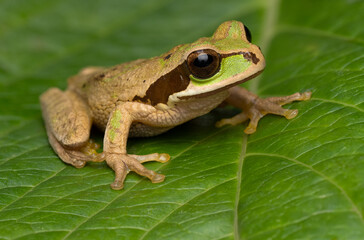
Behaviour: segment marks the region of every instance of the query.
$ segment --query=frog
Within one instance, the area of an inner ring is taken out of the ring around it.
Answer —
[[[91,162],[106,162],[109,167],[113,169],[115,175],[114,180],[110,185],[112,189],[118,190],[123,189],[126,176],[131,171],[148,178],[153,183],[164,182],[165,176],[145,167],[143,163],[153,161],[164,163],[170,160],[169,153],[152,153],[145,155],[128,154],[127,149],[128,137],[148,137],[161,134],[192,119],[208,113],[222,104],[229,104],[243,111],[230,118],[223,119],[215,123],[217,127],[240,124],[249,120],[244,132],[249,135],[256,131],[259,120],[268,113],[283,116],[287,119],[293,119],[298,113],[298,109],[284,109],[283,105],[296,101],[310,100],[311,92],[295,93],[289,96],[261,98],[239,85],[258,76],[265,68],[265,59],[259,47],[251,42],[251,32],[241,21],[232,20],[221,23],[211,37],[203,37],[191,43],[178,45],[169,51],[158,56],[147,59],[140,59],[110,67],[87,67],[68,79],[68,88],[63,91],[58,88],[50,88],[40,95],[42,113],[49,142],[52,148],[62,161],[79,169]],[[103,149],[89,137],[93,125],[104,131]]]

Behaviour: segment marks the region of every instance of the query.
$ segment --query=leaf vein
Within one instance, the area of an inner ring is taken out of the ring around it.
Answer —
[[[141,236],[140,240],[144,239],[149,233],[164,221],[175,212],[179,209],[184,206],[188,203],[199,197],[204,194],[215,188],[220,186],[230,181],[235,180],[235,178],[230,178],[232,179],[228,179],[220,183],[208,188],[204,191],[200,193],[196,194],[196,195],[189,199],[180,206],[171,211],[171,212],[164,217],[162,218],[155,224],[150,228],[149,228],[147,232]]]
[[[256,155],[276,157],[285,159],[291,161],[308,169],[320,176],[336,188],[337,188],[352,207],[351,211],[355,213],[358,217],[362,224],[364,225],[364,220],[362,214],[359,209],[359,208],[350,197],[343,187],[342,187],[336,182],[332,179],[321,172],[314,168],[310,165],[304,163],[294,158],[291,158],[283,155],[277,154],[257,153],[248,153],[247,156],[252,156]]]
[[[76,231],[90,219],[105,209],[122,196],[129,192],[130,191],[137,185],[144,180],[143,178],[139,180],[134,184],[127,189],[123,191],[120,195],[118,195],[112,199],[109,203],[95,212],[85,220],[81,222],[76,227],[69,231],[67,235],[62,239],[64,239],[68,238],[72,233]],[[220,133],[230,128],[225,128],[215,132],[210,135],[199,141],[195,142],[181,151],[180,152],[179,154],[175,155],[175,159],[195,146]],[[167,163],[158,167],[155,171],[157,171],[167,165],[169,163]]]

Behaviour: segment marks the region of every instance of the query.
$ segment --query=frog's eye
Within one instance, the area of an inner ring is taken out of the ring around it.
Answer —
[[[216,73],[217,73],[220,67],[220,60],[221,62],[220,56],[217,52],[211,49],[202,49],[204,50],[200,50],[190,53],[188,57],[187,56],[187,61],[188,67],[192,75],[197,78],[204,79],[208,78],[212,76]]]
[[[245,34],[248,41],[251,43],[252,38],[250,30],[248,29],[249,28],[244,25]]]

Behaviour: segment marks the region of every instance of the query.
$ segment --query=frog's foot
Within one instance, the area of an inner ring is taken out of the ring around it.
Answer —
[[[81,168],[84,167],[87,162],[99,162],[104,160],[105,158],[103,154],[100,154],[95,151],[100,148],[100,145],[96,143],[93,140],[89,139],[88,141],[83,147],[79,148],[74,148],[66,147],[60,144],[55,138],[52,134],[49,134],[49,140],[53,148],[58,155],[62,160],[62,161],[71,165],[77,168]]]
[[[271,114],[280,115],[286,117],[286,119],[291,119],[298,115],[298,109],[291,110],[282,108],[281,106],[290,103],[294,101],[302,101],[310,99],[311,95],[311,92],[305,92],[303,93],[296,93],[288,96],[280,97],[271,97],[264,99],[260,98],[256,98],[249,104],[247,104],[248,107],[241,113],[231,118],[221,120],[216,123],[216,127],[220,127],[228,124],[232,125],[236,125],[241,123],[249,119],[251,119],[247,127],[244,131],[247,134],[251,134],[255,132],[260,119],[267,114]]]
[[[152,183],[156,183],[163,182],[166,176],[157,173],[144,167],[141,163],[149,161],[153,161],[164,162],[168,161],[170,158],[168,154],[160,154],[156,153],[147,155],[135,155],[106,153],[106,161],[109,166],[115,171],[115,181],[111,184],[111,188],[115,190],[121,190],[124,186],[124,181],[127,174],[131,171],[133,171],[140,175],[147,177],[151,180]]]
[[[98,153],[97,150],[100,149],[100,145],[92,140],[93,139],[89,139],[85,145],[78,151],[80,156],[79,159],[80,161],[89,162],[101,162],[105,160],[105,154],[103,153]]]

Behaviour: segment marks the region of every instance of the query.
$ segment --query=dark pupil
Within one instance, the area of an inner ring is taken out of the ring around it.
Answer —
[[[197,67],[206,67],[210,65],[213,61],[213,57],[212,56],[205,53],[200,53],[202,54],[199,54],[197,58],[194,60],[193,64]]]

